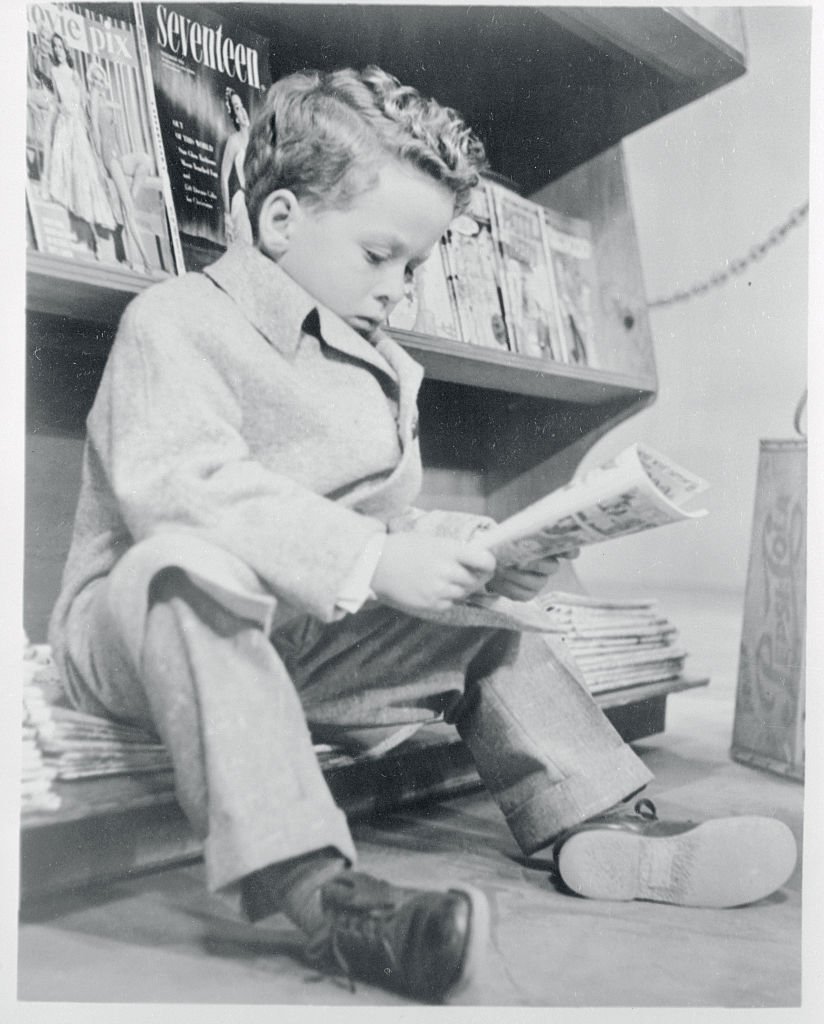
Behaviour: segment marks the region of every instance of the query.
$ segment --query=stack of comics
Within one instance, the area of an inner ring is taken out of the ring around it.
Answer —
[[[53,790],[58,771],[53,759],[45,753],[40,744],[37,723],[43,719],[49,704],[59,696],[59,687],[48,650],[44,645],[32,645],[24,638],[23,680],[22,699],[22,759],[21,804],[23,813],[57,809],[60,805],[60,796]]]
[[[658,608],[656,601],[651,599],[623,600],[609,600],[568,593],[554,592],[543,595],[538,599],[541,607],[553,617],[562,631],[560,640],[575,662],[590,692],[597,694],[639,685],[681,678],[687,653],[679,644],[677,629]]]
[[[23,810],[53,809],[59,806],[59,798],[52,787],[54,782],[112,775],[167,771],[172,767],[169,755],[156,736],[147,731],[77,711],[70,707],[64,693],[48,645],[25,643],[24,648],[23,724],[24,761],[23,766]]]
[[[22,809],[24,814],[60,809],[62,799],[54,784],[110,776],[169,772],[173,766],[168,752],[154,733],[75,710],[69,704],[48,644],[31,644],[24,636],[23,665],[24,669],[22,737]],[[315,742],[314,750],[323,771],[350,766],[358,761],[378,759],[406,741],[419,728],[418,723],[395,730],[378,730],[378,739],[356,751],[335,745]]]

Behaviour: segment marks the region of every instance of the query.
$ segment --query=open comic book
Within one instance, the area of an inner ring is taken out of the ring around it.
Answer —
[[[602,466],[587,473],[525,508],[478,537],[497,557],[499,564],[523,566],[543,557],[563,554],[576,548],[659,526],[704,516],[706,510],[688,510],[683,504],[709,486],[706,482],[647,446],[636,443]]]

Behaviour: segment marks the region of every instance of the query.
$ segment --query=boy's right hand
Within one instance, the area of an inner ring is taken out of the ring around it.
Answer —
[[[408,612],[444,611],[474,592],[480,590],[495,572],[496,560],[493,554],[479,545],[442,537],[407,532],[387,535],[381,557],[372,579],[371,586],[379,601]]]

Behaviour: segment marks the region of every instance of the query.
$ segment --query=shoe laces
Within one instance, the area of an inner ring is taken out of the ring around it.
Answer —
[[[363,947],[360,955],[370,957],[381,956],[385,965],[383,969],[388,976],[397,970],[397,961],[394,950],[386,934],[385,927],[397,908],[392,901],[366,907],[361,906],[337,907],[329,912],[329,922],[317,944],[328,949],[336,967],[347,980],[350,992],[355,993],[354,973],[343,947],[350,945]],[[332,977],[334,972],[321,969],[321,977]]]
[[[638,800],[635,804],[633,809],[635,814],[645,820],[652,821],[658,821],[658,816],[657,809],[653,801],[646,797]]]

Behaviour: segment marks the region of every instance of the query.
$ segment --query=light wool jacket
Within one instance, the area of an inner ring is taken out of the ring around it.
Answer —
[[[386,335],[370,343],[321,306],[258,249],[238,245],[202,273],[191,273],[154,286],[132,301],[123,316],[88,423],[81,490],[61,594],[53,615],[50,637],[59,657],[72,633],[87,628],[86,613],[96,588],[134,543],[165,533],[203,540],[241,559],[279,602],[327,622],[336,617],[336,601],[371,537],[390,529],[415,527],[468,538],[480,518],[453,513],[419,513],[409,509],[422,484],[416,401],[422,368]]]

